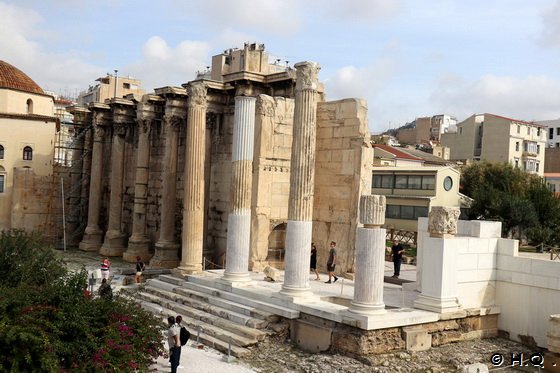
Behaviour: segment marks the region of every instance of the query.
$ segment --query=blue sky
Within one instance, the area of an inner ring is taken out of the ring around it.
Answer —
[[[242,47],[244,42],[263,42],[271,56],[293,64],[305,60],[317,61],[321,66],[320,79],[325,83],[327,99],[358,97],[368,100],[370,130],[375,133],[401,125],[418,117],[446,113],[462,120],[474,113],[488,112],[524,120],[544,120],[560,118],[560,0],[429,0],[197,0],[95,0],[30,0],[0,1],[0,58],[23,70],[43,88],[59,93],[73,93],[85,89],[99,77],[118,68],[120,75],[130,75],[142,80],[144,89],[180,84],[193,79],[197,70],[203,70],[210,62],[211,56],[231,47]]]

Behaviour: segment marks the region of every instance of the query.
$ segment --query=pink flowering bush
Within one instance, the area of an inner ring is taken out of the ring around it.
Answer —
[[[162,331],[166,328],[158,317],[142,309],[135,302],[118,295],[111,300],[83,296],[88,274],[83,270],[77,273],[69,273],[63,263],[56,259],[52,251],[43,247],[38,237],[18,231],[0,232],[0,266],[13,269],[8,276],[0,276],[0,372],[146,372],[152,361],[163,353]],[[48,266],[48,271],[41,270]]]

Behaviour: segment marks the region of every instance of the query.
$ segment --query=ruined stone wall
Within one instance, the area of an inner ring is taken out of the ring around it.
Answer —
[[[13,174],[12,199],[11,204],[12,208],[11,213],[11,229],[22,229],[30,231],[37,230],[44,226],[47,221],[47,211],[49,211],[49,200],[51,197],[51,187],[53,187],[53,181],[58,182],[57,180],[53,180],[52,176],[40,176],[36,175],[32,168],[13,168]],[[60,207],[60,195],[53,195],[53,203]]]
[[[330,241],[336,241],[338,250],[336,273],[354,272],[355,235],[358,224],[358,207],[360,195],[371,193],[372,162],[373,157],[367,120],[367,105],[365,100],[355,99],[346,99],[337,101],[317,103],[317,132],[316,155],[315,186],[313,221],[313,239],[317,246],[319,255],[318,266],[325,272]]]
[[[252,213],[250,265],[251,270],[260,270],[267,265],[269,242],[269,237],[274,228],[287,221],[290,175],[290,167],[294,105],[294,100],[280,97],[273,97],[265,95],[259,95],[257,101],[255,128],[255,151],[253,161]]]
[[[231,163],[233,136],[234,106],[226,108],[224,113],[218,121],[216,121],[216,126],[212,129],[211,138],[212,143],[211,154],[209,200],[207,220],[207,246],[212,252],[213,262],[222,266],[226,249],[227,224],[231,194],[231,174],[232,170]]]

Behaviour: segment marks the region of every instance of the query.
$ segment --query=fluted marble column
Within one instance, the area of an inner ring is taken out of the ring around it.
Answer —
[[[385,313],[385,306],[383,302],[384,268],[385,245],[386,229],[381,228],[385,221],[385,217],[386,201],[385,196],[371,195],[366,195],[360,197],[359,214],[359,222],[365,226],[357,228],[357,232],[356,243],[357,247],[356,258],[356,272],[354,284],[354,296],[349,311],[355,313],[370,315],[371,314],[380,314]]]
[[[100,250],[100,255],[111,256],[122,256],[126,248],[125,243],[126,235],[121,228],[123,193],[124,169],[124,149],[125,137],[129,126],[132,120],[129,118],[125,118],[127,109],[114,105],[113,139],[111,151],[111,183],[110,192],[108,229],[105,235],[103,244]]]
[[[181,116],[173,115],[168,107],[164,118],[165,132],[165,149],[163,163],[161,206],[159,237],[155,245],[155,254],[150,263],[151,266],[166,268],[175,268],[179,263],[179,258],[178,253],[180,245],[175,239],[175,218],[176,196],[177,169],[178,155],[178,135],[180,126],[184,124],[184,120]]]
[[[150,247],[150,240],[146,232],[146,211],[148,188],[150,151],[149,140],[151,130],[155,117],[154,107],[153,103],[145,102],[144,99],[138,105],[138,138],[134,197],[133,216],[132,233],[129,239],[127,249],[123,255],[123,259],[128,262],[135,262],[137,255],[141,257],[142,261],[147,261],[151,258]]]
[[[105,127],[110,116],[110,106],[97,103],[89,106],[93,113],[93,132],[94,130],[92,152],[88,207],[88,221],[83,238],[79,245],[79,249],[85,251],[98,251],[102,244],[103,232],[99,227],[99,221],[101,198],[101,190],[103,155],[103,143],[106,130]]]
[[[316,116],[318,79],[319,65],[313,62],[302,62],[295,65],[297,78],[296,83],[293,135],[291,162],[290,188],[286,240],[285,273],[284,283],[282,287],[281,294],[292,296],[305,295],[309,293],[309,253],[312,237],[312,224],[316,138]]]
[[[184,196],[183,203],[184,207],[183,214],[182,241],[182,260],[178,268],[179,272],[185,274],[202,272],[203,248],[204,206],[204,175],[206,119],[207,105],[207,88],[204,82],[197,81],[188,84],[186,88],[188,93],[185,168],[184,173],[185,177]]]
[[[236,96],[235,103],[232,159],[231,210],[228,216],[226,263],[223,279],[229,281],[250,281],[248,269],[249,260],[251,225],[251,207],[252,173],[254,145],[255,111],[256,97]]]

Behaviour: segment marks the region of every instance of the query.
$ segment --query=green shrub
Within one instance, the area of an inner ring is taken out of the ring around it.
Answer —
[[[15,267],[14,273],[0,277],[0,372],[88,372],[92,371],[119,372],[147,371],[151,362],[163,352],[162,332],[165,328],[160,319],[144,310],[130,300],[118,295],[111,300],[85,297],[83,291],[87,283],[87,272],[83,269],[77,272],[68,272],[62,261],[58,260],[50,249],[42,247],[39,237],[18,231],[0,233],[0,257]],[[46,271],[39,268],[45,263]]]

